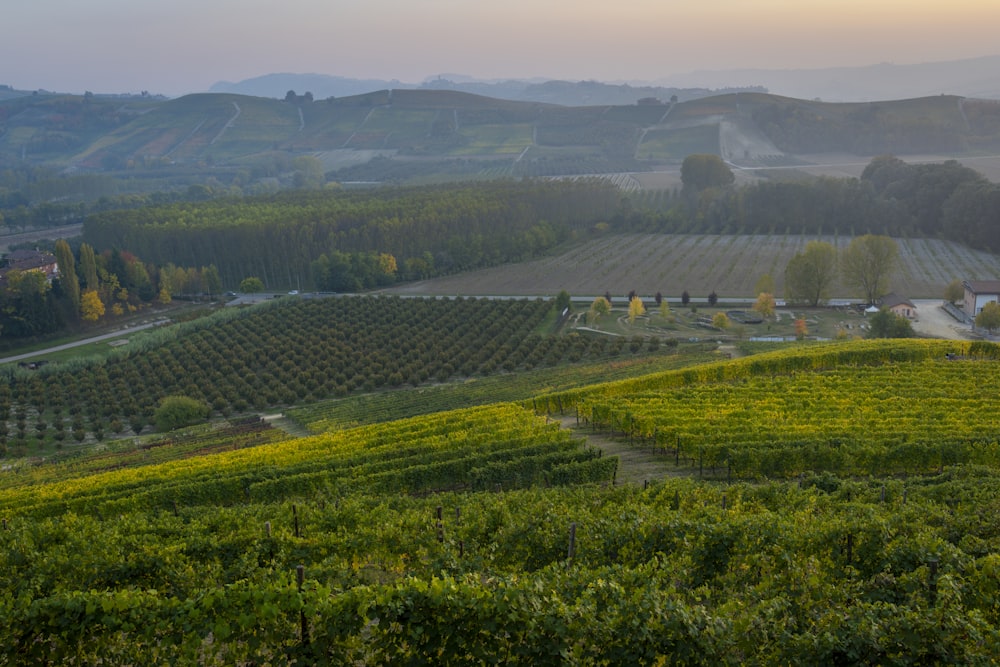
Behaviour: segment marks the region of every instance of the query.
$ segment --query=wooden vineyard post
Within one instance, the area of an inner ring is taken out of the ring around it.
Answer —
[[[300,538],[299,522],[296,505],[292,505],[294,535],[296,538]]]
[[[309,644],[308,628],[307,621],[304,609],[300,610],[300,640],[305,644]],[[299,593],[301,594],[303,590],[304,580],[304,566],[300,563],[296,568],[297,585]]]
[[[568,553],[567,558],[571,563],[575,556],[576,544],[576,523],[574,522],[570,524],[569,531],[569,536]]]
[[[937,576],[939,561],[935,558],[928,561],[928,585],[929,601],[932,606],[936,604],[937,588]]]
[[[436,529],[437,539],[439,543],[444,543],[444,533],[442,517],[443,517],[443,510],[442,506],[436,506]]]
[[[267,537],[270,538],[272,533],[271,523],[270,521],[266,521],[264,525],[265,531]]]

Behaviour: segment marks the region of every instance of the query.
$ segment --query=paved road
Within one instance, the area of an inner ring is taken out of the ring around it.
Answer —
[[[0,236],[0,253],[7,252],[11,246],[23,243],[48,239],[68,238],[82,234],[82,224],[76,224],[74,225],[48,228],[19,233]]]
[[[127,328],[105,334],[44,349],[3,358],[0,358],[0,364],[10,363],[37,357],[41,357],[56,352],[74,348],[101,341],[119,337],[132,333],[168,323],[170,321],[165,319],[158,321]]]

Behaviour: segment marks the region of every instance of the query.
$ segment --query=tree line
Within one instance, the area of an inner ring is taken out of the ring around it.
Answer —
[[[398,270],[395,279],[416,279],[533,257],[612,214],[621,194],[610,183],[594,180],[571,181],[503,181],[418,188],[387,188],[376,191],[293,191],[265,197],[178,204],[98,213],[85,220],[84,240],[96,247],[124,248],[157,264],[172,263],[189,266],[217,266],[223,284],[235,286],[248,275],[258,276],[269,287],[319,288],[339,283],[368,287],[386,275],[371,271],[372,259],[384,266],[384,255],[392,255]]]
[[[221,293],[222,288],[218,270],[212,265],[201,267],[182,267],[171,263],[161,266],[145,262],[131,252],[112,249],[97,252],[90,244],[82,243],[74,250],[66,240],[60,239],[54,243],[54,253],[59,270],[59,275],[50,282],[43,272],[35,270],[9,271],[4,284],[0,285],[0,333],[4,338],[19,339],[45,335],[70,327],[91,324],[107,318],[134,312],[155,302],[164,304],[176,297]]]
[[[899,237],[941,237],[982,249],[1000,250],[1000,185],[987,180],[982,174],[951,159],[942,163],[912,164],[890,155],[878,156],[867,165],[860,178],[808,177],[764,181],[742,186],[733,186],[733,174],[718,156],[702,155],[686,157],[682,170],[683,189],[657,201],[655,211],[638,198],[619,209],[611,223],[618,228],[640,231],[719,233],[834,234],[852,236],[871,234]]]

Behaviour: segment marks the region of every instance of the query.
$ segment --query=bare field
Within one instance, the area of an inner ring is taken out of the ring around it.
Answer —
[[[752,298],[757,280],[766,273],[775,279],[777,295],[784,295],[783,272],[790,258],[812,240],[827,241],[844,248],[851,239],[846,237],[791,235],[701,235],[633,234],[608,236],[578,244],[560,254],[523,263],[502,266],[403,285],[386,291],[398,294],[551,296],[564,289],[572,295],[596,295],[608,292],[617,297],[634,290],[645,297],[659,292],[673,299],[686,290],[693,298],[702,299],[714,290],[721,298]],[[901,263],[890,289],[909,298],[941,298],[945,286],[954,279],[1000,279],[1000,257],[951,242],[928,239],[898,239]],[[855,297],[839,285],[833,291],[832,298]]]

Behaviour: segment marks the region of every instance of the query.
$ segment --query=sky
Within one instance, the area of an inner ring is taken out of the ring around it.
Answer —
[[[788,69],[932,62],[1000,54],[1000,0],[525,0],[505,0],[489,3],[478,0],[3,0],[0,9],[0,82],[18,89],[66,92],[182,94],[206,91],[216,81],[238,81],[270,73],[317,73],[356,78],[374,78],[416,83],[445,72],[485,79],[524,78],[644,82],[668,81],[670,75],[694,71],[745,68]]]

